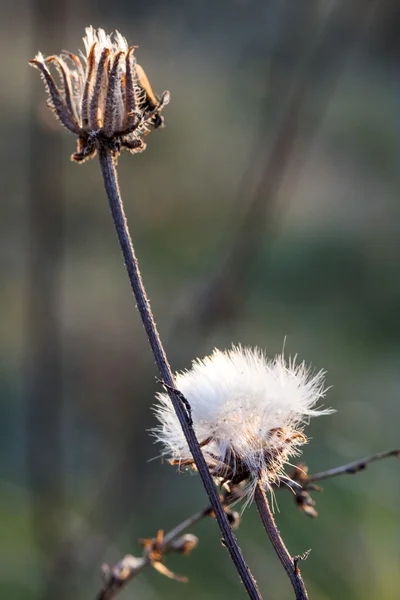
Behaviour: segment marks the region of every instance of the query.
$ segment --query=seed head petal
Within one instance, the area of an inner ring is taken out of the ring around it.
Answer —
[[[96,30],[91,26],[86,28],[84,40],[85,53],[81,53],[82,60],[76,55],[65,51],[59,56],[51,55],[46,60],[40,52],[30,63],[39,70],[45,83],[49,98],[49,105],[66,128],[79,137],[77,151],[72,157],[76,162],[81,162],[95,155],[98,148],[103,145],[116,157],[123,147],[134,153],[143,151],[146,146],[142,138],[149,130],[149,126],[157,128],[164,122],[160,114],[169,97],[165,92],[160,99],[155,95],[141,66],[139,76],[134,55],[135,46],[129,47],[126,39],[117,31],[111,36],[101,29]],[[54,65],[60,75],[60,83],[58,87],[47,65]]]

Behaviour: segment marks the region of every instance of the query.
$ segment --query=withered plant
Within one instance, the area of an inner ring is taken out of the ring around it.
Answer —
[[[227,548],[249,597],[253,600],[262,599],[255,581],[246,564],[232,530],[240,521],[239,514],[231,510],[231,505],[244,497],[255,500],[263,525],[291,582],[297,599],[306,600],[308,595],[297,564],[309,554],[292,557],[280,536],[271,511],[266,493],[283,487],[292,491],[297,505],[309,516],[316,516],[315,503],[309,491],[320,491],[315,482],[344,473],[356,473],[374,460],[400,453],[396,450],[321,473],[309,476],[305,465],[300,465],[288,476],[282,471],[289,457],[297,454],[299,446],[307,441],[303,431],[306,418],[322,413],[314,405],[323,395],[320,374],[313,378],[304,366],[286,362],[280,356],[272,362],[256,351],[235,349],[227,353],[218,353],[194,364],[192,371],[178,375],[178,383],[173,375],[162,344],[145,290],[129,231],[118,184],[116,166],[118,157],[123,148],[134,154],[146,149],[145,137],[153,130],[164,126],[162,111],[169,101],[169,92],[155,95],[143,68],[136,62],[135,51],[117,31],[112,38],[103,31],[88,27],[84,39],[85,53],[80,56],[67,52],[45,58],[40,52],[30,63],[40,71],[48,93],[48,105],[65,128],[77,136],[77,150],[71,157],[77,163],[98,156],[112,216],[134,296],[165,390],[159,397],[157,412],[160,424],[155,433],[164,445],[172,463],[198,470],[209,499],[209,505],[165,535],[160,529],[155,538],[141,540],[143,555],[140,559],[129,554],[113,567],[103,567],[104,585],[96,598],[110,600],[146,566],[152,566],[164,575],[182,581],[187,579],[171,572],[162,561],[168,552],[188,554],[197,546],[197,537],[184,531],[206,516],[214,517],[220,527],[223,545]],[[58,80],[53,76],[52,69],[58,71]]]
[[[193,428],[189,405],[177,391],[173,375],[161,341],[143,283],[137,259],[130,236],[119,188],[116,167],[117,159],[123,147],[133,153],[144,151],[146,146],[143,138],[153,129],[159,127],[164,123],[160,113],[169,100],[169,93],[165,92],[159,97],[154,93],[143,69],[136,62],[133,46],[129,47],[125,39],[117,32],[112,40],[102,29],[96,30],[89,26],[84,39],[86,54],[80,57],[67,51],[59,56],[45,57],[40,53],[29,63],[39,70],[44,81],[48,95],[48,106],[67,129],[78,137],[77,152],[70,158],[79,163],[98,155],[106,191],[112,216],[134,296],[163,383],[167,389],[219,525],[225,543],[250,598],[255,600],[261,597],[254,579],[245,562],[229,523],[211,474],[208,469]],[[50,70],[53,65],[59,73],[58,85]]]

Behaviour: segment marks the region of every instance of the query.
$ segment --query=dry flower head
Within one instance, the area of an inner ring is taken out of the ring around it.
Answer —
[[[136,61],[134,54],[135,46],[128,46],[126,39],[117,31],[113,36],[108,35],[101,29],[96,30],[91,26],[85,29],[86,35],[83,39],[86,53],[80,57],[64,50],[59,56],[53,55],[46,58],[40,53],[29,63],[39,70],[44,81],[49,98],[48,105],[60,121],[69,131],[78,136],[77,152],[72,155],[72,160],[81,163],[95,155],[99,146],[105,146],[116,158],[123,147],[133,153],[142,152],[147,147],[142,137],[149,132],[150,127],[157,128],[163,125],[163,119],[160,113],[169,100],[169,92],[165,92],[159,97],[155,95],[143,69]],[[51,65],[55,67],[59,75],[58,85],[50,70]]]
[[[210,471],[226,487],[232,490],[240,484],[244,485],[248,500],[252,498],[256,483],[260,481],[267,490],[281,481],[289,480],[283,469],[291,457],[299,454],[299,447],[308,441],[303,431],[310,417],[333,412],[314,407],[319,400],[324,397],[324,372],[311,373],[304,363],[297,364],[295,360],[285,361],[281,355],[269,360],[261,350],[238,346],[224,352],[217,350],[210,356],[193,362],[192,369],[176,375],[176,386],[190,404],[194,429]],[[152,432],[164,447],[163,454],[180,467],[193,467],[193,461],[168,394],[160,393],[154,410],[160,424]]]

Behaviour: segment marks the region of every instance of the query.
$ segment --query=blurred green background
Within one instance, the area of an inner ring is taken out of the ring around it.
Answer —
[[[399,445],[400,275],[400,82],[400,9],[394,1],[251,0],[85,1],[16,0],[2,5],[1,36],[1,252],[0,439],[2,463],[0,485],[0,596],[12,600],[96,598],[102,562],[114,563],[126,552],[140,555],[139,537],[152,537],[160,527],[166,530],[207,503],[198,476],[178,475],[173,467],[152,459],[160,453],[147,432],[156,423],[150,409],[157,387],[156,368],[136,312],[112,225],[96,159],[80,167],[68,161],[76,142],[46,110],[44,90],[38,76],[26,63],[39,49],[46,54],[83,48],[82,35],[87,24],[120,30],[138,48],[137,55],[157,92],[170,89],[172,100],[165,112],[166,128],[149,136],[147,152],[134,157],[125,152],[119,159],[120,184],[146,285],[173,370],[187,368],[193,358],[238,342],[264,347],[270,355],[283,350],[327,371],[328,397],[325,405],[337,409],[337,414],[311,422],[303,458],[314,472]],[[327,481],[318,499],[319,518],[311,520],[298,511],[287,491],[278,492],[278,525],[292,554],[313,550],[302,570],[312,600],[394,600],[399,598],[400,576],[399,462],[389,459],[356,476]],[[186,586],[147,569],[120,596],[148,600],[162,598],[221,599],[246,597],[212,520],[195,527],[201,543],[190,557],[168,557],[167,566],[191,579]],[[246,510],[237,536],[265,599],[292,599],[292,589],[261,528],[254,506]]]

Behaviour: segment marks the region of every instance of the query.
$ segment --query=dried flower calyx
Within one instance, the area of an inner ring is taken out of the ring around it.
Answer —
[[[45,83],[49,97],[48,104],[63,125],[78,137],[78,151],[70,157],[77,162],[83,162],[87,159],[93,157],[100,146],[106,147],[116,157],[123,147],[134,153],[143,151],[146,146],[142,138],[148,133],[150,127],[157,128],[163,125],[162,110],[169,101],[169,92],[165,92],[159,97],[155,95],[142,67],[135,62],[134,46],[128,47],[126,39],[117,31],[113,37],[106,35],[102,29],[95,30],[88,26],[84,40],[86,54],[80,57],[65,51],[59,56],[50,56],[46,58],[40,53],[29,63],[39,70]],[[58,86],[50,71],[52,65],[58,70],[60,80]]]
[[[190,534],[184,534],[178,538],[172,540],[166,543],[162,530],[158,530],[156,538],[142,539],[139,541],[143,545],[146,558],[153,567],[161,574],[175,580],[186,583],[188,581],[187,577],[175,574],[166,567],[162,562],[166,553],[169,552],[175,552],[186,555],[190,554],[192,550],[196,548],[198,544],[198,540],[197,536]]]
[[[284,467],[291,457],[299,454],[299,447],[307,441],[303,430],[310,417],[333,412],[316,408],[316,404],[324,395],[323,372],[312,374],[304,363],[297,364],[294,360],[285,361],[281,355],[270,360],[259,349],[243,348],[239,346],[224,352],[217,350],[210,356],[193,362],[191,370],[176,375],[176,386],[190,405],[194,429],[210,471],[232,493],[238,485],[244,486],[243,493],[251,500],[257,481],[261,482],[266,489],[290,479],[284,472]],[[154,431],[155,436],[164,446],[164,455],[169,457],[172,464],[176,464],[180,467],[193,467],[193,459],[168,395],[161,392],[155,410],[159,424]]]
[[[311,491],[321,492],[322,488],[314,483],[310,482],[308,472],[308,465],[301,463],[296,465],[290,476],[291,481],[295,484],[291,488],[294,494],[295,502],[299,509],[303,511],[308,517],[317,517],[318,513],[315,508],[316,503],[309,493]]]

